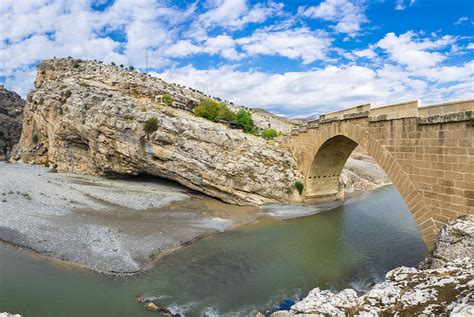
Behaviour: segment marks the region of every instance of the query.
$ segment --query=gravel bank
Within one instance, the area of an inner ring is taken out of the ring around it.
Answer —
[[[254,221],[259,211],[252,207],[238,207],[225,204],[194,192],[168,181],[156,178],[150,179],[113,180],[91,176],[56,173],[52,173],[45,167],[0,162],[0,240],[19,246],[24,247],[45,255],[83,265],[99,272],[112,273],[134,273],[145,269],[151,264],[153,259],[199,237],[231,228],[241,223]]]

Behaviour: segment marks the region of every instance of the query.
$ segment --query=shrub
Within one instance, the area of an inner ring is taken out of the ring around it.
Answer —
[[[134,69],[134,66],[129,66],[129,70],[132,71],[134,71],[135,67]]]
[[[124,65],[122,64],[120,64],[120,68],[124,68]]]
[[[278,132],[274,129],[270,129],[272,128],[263,130],[262,135],[264,138],[269,140],[273,139],[278,136]]]
[[[216,122],[220,120],[233,121],[234,119],[234,114],[229,110],[225,104],[216,101],[209,98],[202,98],[199,105],[194,108],[195,116],[203,117],[211,121]]]
[[[111,64],[112,66],[116,66],[115,62],[111,62]]]
[[[299,181],[296,181],[293,186],[298,192],[301,196],[302,195],[304,187],[303,183]]]
[[[37,144],[39,142],[39,138],[37,134],[36,133],[32,135],[32,140],[33,144]]]
[[[251,113],[242,109],[236,113],[235,118],[235,123],[236,123],[242,127],[243,131],[248,133],[252,131],[254,126],[253,121],[251,117]]]
[[[158,127],[158,121],[156,117],[153,117],[145,121],[145,123],[143,129],[146,135],[148,136],[154,132],[157,131]]]
[[[39,105],[43,105],[44,101],[44,99],[45,98],[41,97],[38,102]]]
[[[67,98],[69,98],[72,94],[73,93],[69,90],[67,90],[64,92],[64,96]]]
[[[167,94],[164,94],[162,99],[164,104],[169,105],[167,106],[172,106],[173,101],[174,101],[172,96],[170,94],[166,93]]]

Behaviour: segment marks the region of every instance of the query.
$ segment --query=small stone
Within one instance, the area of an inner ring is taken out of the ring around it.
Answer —
[[[152,302],[148,302],[144,304],[144,307],[151,311],[158,312],[162,310],[162,308],[154,303]]]

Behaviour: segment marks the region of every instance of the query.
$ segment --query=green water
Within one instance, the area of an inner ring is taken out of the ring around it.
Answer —
[[[29,256],[12,248],[0,247],[0,311],[8,311],[30,316],[158,316],[146,310],[140,304],[135,302],[135,296],[143,295],[157,298],[156,302],[186,316],[246,316],[258,309],[271,308],[285,298],[298,298],[316,286],[338,290],[348,287],[363,290],[381,279],[388,270],[401,265],[414,265],[425,256],[426,250],[416,225],[399,194],[394,188],[388,187],[371,193],[335,209],[311,216],[283,221],[265,219],[236,231],[219,234],[202,240],[185,247],[161,260],[155,269],[139,276],[124,278],[113,278],[76,269],[65,267]]]

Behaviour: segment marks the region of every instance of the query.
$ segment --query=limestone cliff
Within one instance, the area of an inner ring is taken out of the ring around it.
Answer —
[[[3,85],[0,85],[0,159],[3,159],[7,157],[15,144],[18,143],[21,132],[22,112],[23,114],[24,100],[19,95],[14,92],[6,90]]]
[[[68,59],[55,59],[42,62],[39,66],[34,90],[28,94],[24,112],[23,129],[19,147],[14,159],[25,162],[39,164],[47,163],[61,171],[98,175],[119,174],[135,175],[140,174],[149,174],[175,180],[184,185],[231,203],[242,204],[257,204],[289,201],[294,192],[291,185],[300,178],[295,161],[289,153],[276,144],[228,127],[222,124],[216,124],[195,116],[190,112],[179,108],[195,104],[203,95],[195,90],[171,84],[150,76],[91,61]],[[157,103],[157,96],[168,92],[179,104],[178,108]],[[144,121],[156,117],[158,124],[158,130],[148,136],[143,131]]]

